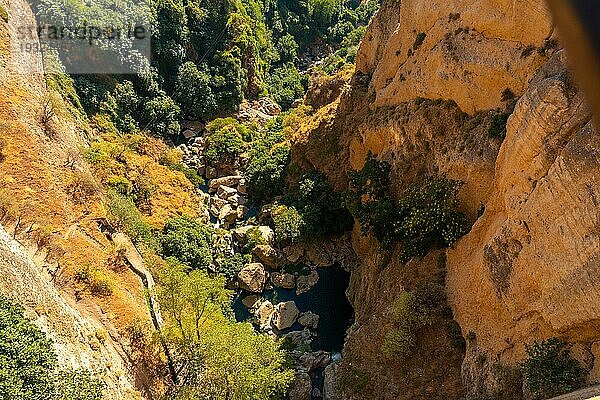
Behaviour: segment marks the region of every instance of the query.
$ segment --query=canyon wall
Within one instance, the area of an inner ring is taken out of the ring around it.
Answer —
[[[432,251],[427,257],[400,264],[398,248],[383,252],[375,239],[355,229],[352,242],[362,264],[353,271],[349,293],[356,312],[356,322],[348,334],[345,352],[348,373],[366,382],[360,392],[345,389],[343,398],[391,399],[485,397],[509,399],[525,397],[517,364],[525,358],[525,344],[555,336],[573,344],[572,353],[588,371],[589,384],[600,381],[598,333],[600,284],[597,271],[600,258],[599,215],[598,207],[600,140],[591,123],[591,113],[569,71],[567,57],[558,40],[545,1],[385,1],[368,28],[357,57],[356,72],[337,99],[316,112],[296,141],[295,163],[323,170],[340,191],[347,187],[346,170],[361,168],[368,152],[391,164],[392,196],[398,196],[408,184],[435,173],[465,182],[459,194],[463,210],[475,225],[450,249]],[[381,353],[382,340],[393,324],[391,305],[400,292],[438,279],[442,274],[449,304],[466,340],[466,352],[453,348],[446,326],[426,328],[415,353],[405,360],[386,360]],[[509,116],[505,138],[491,133],[496,116]]]

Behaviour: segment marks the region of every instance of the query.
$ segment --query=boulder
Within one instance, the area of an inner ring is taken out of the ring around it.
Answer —
[[[304,254],[304,248],[300,245],[294,245],[283,248],[283,252],[288,262],[294,264],[300,261]]]
[[[298,358],[298,362],[302,370],[307,372],[311,372],[319,368],[323,368],[327,366],[331,361],[331,356],[328,352],[320,350],[320,351],[313,352],[301,353]]]
[[[308,311],[308,312],[303,313],[299,316],[298,321],[302,326],[315,330],[317,329],[320,318],[320,316],[312,312]]]
[[[247,225],[242,227],[241,227],[234,230],[234,234],[237,240],[243,243],[246,243],[248,239],[248,231],[249,231],[256,226],[252,225]],[[272,229],[267,226],[259,226],[257,227],[263,238],[267,243],[271,243],[274,239],[274,233]]]
[[[245,179],[241,179],[238,184],[237,187],[238,192],[242,194],[247,194],[247,184]]]
[[[212,193],[216,192],[220,186],[227,186],[233,188],[238,185],[243,178],[239,175],[233,175],[229,176],[225,176],[217,179],[212,179],[209,183],[209,192]]]
[[[259,296],[255,295],[249,295],[242,299],[242,304],[246,307],[250,309],[253,309],[259,306]]]
[[[284,330],[292,327],[296,320],[299,314],[299,311],[294,301],[289,301],[278,303],[275,307],[275,312],[273,313],[273,317],[271,321],[272,326],[278,330]]]
[[[229,204],[225,204],[221,209],[219,212],[218,219],[225,222],[228,224],[234,223],[237,218],[237,211]]]
[[[237,190],[234,188],[228,186],[222,185],[218,187],[217,192],[217,196],[221,198],[222,199],[226,200],[230,197],[237,194]]]
[[[298,277],[296,287],[296,295],[300,295],[307,292],[318,282],[319,278],[317,271],[313,269],[309,275],[302,275]]]
[[[226,201],[216,197],[210,197],[209,202],[209,211],[212,216],[216,218],[220,218],[221,211],[224,206],[227,205]]]
[[[306,328],[301,331],[292,331],[288,333],[283,335],[283,338],[294,346],[297,347],[303,345],[311,345],[312,341],[313,334]]]
[[[293,289],[295,286],[295,277],[293,274],[277,272],[273,272],[271,275],[271,281],[275,287],[280,287],[286,289]]]
[[[271,320],[275,309],[272,303],[267,300],[260,304],[260,305],[255,313],[256,318],[259,326],[262,331],[267,331],[271,330]]]
[[[302,372],[296,372],[294,380],[290,386],[288,394],[290,400],[311,400],[312,392],[312,385],[310,376],[306,373]]]
[[[252,251],[253,255],[255,255],[262,263],[270,268],[276,269],[280,267],[285,264],[285,258],[282,253],[277,250],[273,247],[268,244],[262,244],[256,246]]]
[[[182,132],[184,133],[182,133],[185,139],[190,139],[196,136],[196,132],[193,131],[189,129],[187,129]]]
[[[323,387],[323,400],[342,400],[342,393],[341,386],[339,380],[339,372],[338,374],[339,364],[337,363],[332,363],[327,366],[324,371],[323,376],[324,380]]]
[[[261,293],[264,289],[265,283],[267,282],[268,274],[265,270],[263,265],[259,263],[250,263],[245,265],[242,269],[238,274],[238,278],[239,286],[243,289],[256,293]]]

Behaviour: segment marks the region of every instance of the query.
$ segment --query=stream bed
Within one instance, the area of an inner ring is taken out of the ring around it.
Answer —
[[[264,298],[274,303],[286,301],[294,301],[301,313],[310,311],[320,316],[317,332],[317,336],[313,339],[311,346],[313,351],[322,350],[334,353],[340,352],[343,346],[345,333],[352,322],[353,316],[353,310],[346,296],[345,292],[349,285],[350,273],[343,270],[340,266],[335,265],[331,267],[318,268],[319,280],[309,291],[303,294],[297,295],[295,289],[274,288],[263,293]],[[248,321],[253,317],[250,312],[242,303],[242,299],[250,293],[242,291],[235,296],[233,303],[233,309],[237,321]],[[302,330],[302,326],[297,322],[287,331],[297,331]]]

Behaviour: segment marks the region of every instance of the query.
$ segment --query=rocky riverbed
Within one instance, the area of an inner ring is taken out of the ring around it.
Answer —
[[[266,205],[258,210],[250,208],[246,181],[243,175],[243,160],[224,165],[207,163],[203,155],[205,142],[202,123],[188,123],[184,132],[185,142],[177,146],[183,152],[183,162],[206,179],[206,185],[201,187],[205,208],[203,218],[221,230],[216,245],[218,253],[224,257],[233,257],[252,241],[259,241],[252,249],[250,262],[246,263],[230,286],[236,293],[233,306],[238,321],[251,321],[258,331],[283,341],[282,345],[294,359],[297,378],[290,391],[290,400],[335,399],[335,392],[331,387],[333,363],[340,359],[346,330],[351,324],[353,312],[345,293],[349,283],[349,271],[356,262],[348,235],[311,243],[301,243],[283,247],[276,243],[274,231],[267,225],[273,205]],[[279,111],[262,102],[254,105],[261,108],[255,112],[245,110],[241,115],[268,118]],[[331,392],[327,398],[323,392]]]

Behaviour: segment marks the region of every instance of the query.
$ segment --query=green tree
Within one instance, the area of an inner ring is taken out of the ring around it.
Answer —
[[[103,400],[103,392],[105,385],[102,381],[88,371],[86,370],[76,370],[72,371],[68,370],[59,372],[56,377],[56,386],[57,400]]]
[[[175,89],[179,94],[178,98],[186,115],[195,118],[207,119],[215,113],[217,106],[213,92],[210,85],[211,77],[207,72],[198,69],[196,65],[192,62],[185,62],[179,69]]]
[[[4,297],[0,295],[0,400],[47,400],[52,398],[51,394],[54,392],[54,383],[53,372],[56,367],[57,361],[50,339],[41,331],[25,318],[22,308],[14,304]]]
[[[196,269],[206,270],[213,265],[213,257],[211,251],[214,235],[211,228],[188,216],[183,216],[170,219],[166,223],[163,229],[163,233],[160,239],[162,250],[162,254],[166,257],[173,257],[182,263]]]
[[[304,94],[304,89],[300,75],[292,62],[288,62],[282,66],[274,69],[271,73],[268,79],[269,89],[269,94],[284,110],[289,109],[293,102]]]
[[[180,384],[170,388],[168,397],[173,400],[214,399],[262,400],[280,398],[293,378],[293,372],[285,367],[285,355],[274,340],[264,335],[257,334],[249,323],[235,323],[227,316],[231,314],[230,303],[232,293],[224,288],[225,278],[211,278],[204,271],[192,270],[188,274],[185,267],[173,260],[169,260],[159,274],[158,298],[166,317],[166,325],[162,333],[171,347],[175,349],[178,364],[182,366],[179,378]]]

